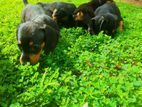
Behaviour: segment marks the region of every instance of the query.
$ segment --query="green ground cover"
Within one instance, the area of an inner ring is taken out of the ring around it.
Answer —
[[[61,107],[80,107],[87,102],[89,107],[142,107],[142,7],[138,6],[134,6],[119,2],[117,4],[121,10],[122,16],[124,19],[124,30],[122,33],[118,32],[114,38],[108,36],[101,33],[98,35],[91,36],[84,30],[80,28],[61,29],[61,37],[55,51],[47,56],[43,53],[41,59],[37,65],[31,66],[29,63],[25,65],[20,65],[19,60],[20,52],[17,46],[16,35],[15,37],[17,27],[20,22],[20,14],[23,8],[23,4],[21,0],[1,0],[0,3],[0,69],[0,106],[5,107],[47,107],[56,107],[57,105]],[[68,2],[72,2],[78,5],[87,1],[83,0],[68,0]],[[29,2],[33,4],[40,0],[29,0]]]

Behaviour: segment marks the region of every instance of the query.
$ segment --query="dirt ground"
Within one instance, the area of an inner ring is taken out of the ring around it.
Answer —
[[[122,0],[122,2],[125,2],[129,4],[135,5],[142,6],[142,0]]]

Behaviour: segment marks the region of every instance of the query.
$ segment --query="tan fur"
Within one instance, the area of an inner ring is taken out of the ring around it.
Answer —
[[[84,15],[82,11],[81,11],[77,13],[75,17],[75,20],[78,21],[82,21],[83,19],[83,17]]]
[[[44,41],[41,45],[41,49],[39,53],[35,54],[32,54],[28,55],[30,59],[30,63],[33,64],[37,63],[39,61],[40,57],[40,55],[45,45],[45,43]],[[21,54],[20,59],[20,63],[23,64],[23,56],[24,58],[23,54]],[[31,43],[32,43],[32,42],[31,41]]]
[[[30,41],[29,44],[31,47],[33,45],[33,41]]]
[[[119,23],[119,31],[122,32],[123,30],[123,23],[122,19]]]

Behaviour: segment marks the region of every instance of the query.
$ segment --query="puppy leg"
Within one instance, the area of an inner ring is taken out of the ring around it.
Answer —
[[[87,32],[91,34],[91,35],[95,34],[95,33],[92,27],[89,26],[87,30]]]
[[[119,23],[119,26],[118,27],[120,32],[124,31],[123,30],[124,24],[123,26],[123,22],[122,19]]]

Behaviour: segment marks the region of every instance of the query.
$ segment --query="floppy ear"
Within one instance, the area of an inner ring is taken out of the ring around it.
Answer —
[[[18,27],[16,30],[16,38],[18,41]]]
[[[44,29],[44,36],[45,48],[45,52],[46,54],[50,52],[51,51],[53,51],[56,46],[59,36],[59,32],[50,26],[45,24],[44,24],[40,27],[43,31]]]
[[[16,31],[16,38],[18,41],[18,33],[20,25],[18,25]]]
[[[99,30],[103,29],[102,28],[102,26],[105,20],[104,16],[101,16],[100,21],[100,25]]]
[[[39,27],[40,32],[41,32],[45,35],[40,35],[40,37],[43,38],[44,43],[46,39],[45,40],[46,36],[45,37],[46,33],[46,29],[47,25],[46,24],[43,24],[39,25]],[[43,37],[41,37],[41,36],[42,36]]]

